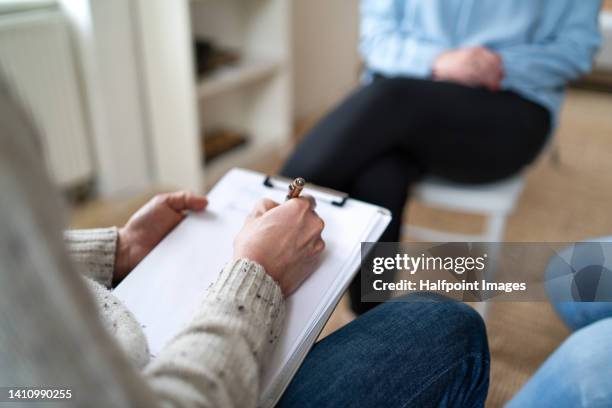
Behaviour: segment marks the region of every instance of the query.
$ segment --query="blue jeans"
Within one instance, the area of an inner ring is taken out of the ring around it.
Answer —
[[[508,404],[506,408],[553,407],[558,408],[603,407],[612,407],[612,302],[572,302],[567,301],[553,303],[556,311],[569,328],[574,331],[544,363],[534,375]],[[556,285],[549,293],[552,299],[564,297],[554,291],[564,289]],[[583,259],[572,260],[585,264],[597,264],[601,257],[593,260]],[[558,274],[559,270],[547,270],[547,276]]]
[[[456,407],[468,408],[483,406],[488,391],[489,371],[489,354],[485,329],[482,319],[474,310],[465,304],[443,300],[435,295],[422,294],[409,297],[411,301],[385,303],[375,308],[316,344],[306,358],[277,406],[282,407]]]

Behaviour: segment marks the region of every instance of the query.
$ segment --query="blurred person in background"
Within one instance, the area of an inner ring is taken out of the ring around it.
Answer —
[[[533,161],[545,145],[555,125],[567,83],[588,72],[601,41],[598,26],[599,0],[361,0],[361,32],[359,49],[365,65],[364,84],[331,112],[310,131],[285,165],[282,173],[289,177],[301,176],[316,184],[348,192],[352,197],[383,206],[391,210],[394,219],[380,240],[394,242],[399,240],[403,213],[410,186],[426,175],[462,183],[481,183],[494,182],[516,174]],[[350,288],[352,309],[359,314],[377,304],[361,302],[360,278],[356,278]]]
[[[185,211],[204,211],[208,201],[202,196],[183,192],[159,195],[138,211],[124,227],[68,231],[62,236],[62,206],[45,170],[33,128],[0,80],[0,403],[28,406],[48,406],[49,400],[8,400],[8,389],[22,387],[69,390],[73,397],[54,401],[64,407],[256,407],[261,390],[263,366],[281,334],[286,298],[309,276],[311,262],[325,247],[320,235],[324,224],[314,211],[314,202],[306,198],[291,199],[280,205],[265,199],[251,213],[234,241],[234,255],[202,298],[191,322],[152,360],[141,325],[111,292],[112,286],[125,277],[185,216]],[[489,356],[483,319],[467,305],[421,295],[420,301],[387,304],[328,336],[314,346],[279,403],[282,407],[333,406],[391,407],[484,406],[488,388]]]
[[[612,407],[612,304],[611,300],[612,274],[610,268],[612,252],[612,236],[591,239],[571,245],[562,251],[549,262],[545,273],[548,296],[556,312],[572,333],[546,360],[506,406],[508,408],[553,407],[558,408],[603,408]],[[572,302],[566,299],[577,299]]]

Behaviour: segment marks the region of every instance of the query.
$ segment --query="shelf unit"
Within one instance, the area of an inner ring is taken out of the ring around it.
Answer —
[[[197,97],[200,130],[202,135],[209,130],[221,127],[227,127],[245,132],[249,138],[248,143],[227,153],[213,161],[202,166],[206,184],[210,184],[228,170],[235,166],[249,167],[257,161],[264,159],[270,150],[282,148],[289,143],[291,132],[291,103],[290,8],[291,2],[284,0],[190,0],[190,7],[192,38],[204,38],[213,41],[215,45],[237,51],[241,57],[237,64],[221,68],[197,81],[195,93]]]
[[[202,80],[198,82],[198,97],[200,101],[210,100],[225,93],[240,89],[245,86],[272,77],[278,70],[282,69],[282,61],[270,59],[266,60],[257,60],[243,61],[236,65],[221,68],[212,73]]]

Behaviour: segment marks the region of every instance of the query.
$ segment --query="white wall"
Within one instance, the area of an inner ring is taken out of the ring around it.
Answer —
[[[293,0],[293,24],[294,114],[297,119],[320,113],[337,103],[355,86],[358,76],[359,60],[357,51],[358,31],[358,0]]]
[[[138,50],[133,34],[133,17],[130,3],[123,0],[61,0],[61,4],[71,24],[73,31],[82,74],[82,83],[89,114],[88,118],[92,135],[99,192],[105,195],[130,192],[143,189],[151,183],[151,177],[146,127],[139,81]]]
[[[196,100],[192,53],[189,7],[189,1],[147,0],[135,0],[139,41],[142,59],[142,81],[145,98],[144,108],[148,119],[155,181],[161,185],[196,191],[202,191],[202,176],[200,154],[199,125]]]
[[[94,143],[100,192],[105,195],[136,191],[155,183],[165,186],[198,190],[202,188],[199,154],[199,136],[192,68],[190,28],[188,9],[189,0],[175,1],[155,0],[60,0],[72,24],[80,57]]]
[[[138,188],[153,182],[198,190],[200,178],[197,137],[197,113],[195,109],[187,14],[188,1],[146,0],[61,0],[73,22],[77,37],[77,49],[82,53],[84,82],[86,86],[102,193],[112,193]],[[293,0],[291,15],[293,90],[294,117],[301,118],[320,113],[339,102],[357,83],[359,63],[357,50],[358,28],[358,0]]]

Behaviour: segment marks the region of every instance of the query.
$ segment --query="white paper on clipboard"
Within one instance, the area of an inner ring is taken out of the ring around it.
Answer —
[[[157,355],[168,341],[190,321],[206,290],[232,256],[234,238],[242,226],[246,216],[260,199],[269,198],[282,203],[287,189],[275,188],[263,174],[241,169],[233,169],[222,178],[208,195],[209,204],[205,212],[190,215],[157,246],[128,276],[113,292],[131,310],[143,327],[152,355]],[[264,374],[260,406],[269,407],[277,402],[357,271],[361,260],[361,242],[376,241],[384,231],[391,218],[388,211],[380,207],[350,199],[334,204],[330,194],[311,188],[307,185],[303,194],[312,194],[317,200],[316,212],[326,221],[323,236],[326,246],[320,266],[286,302],[286,317],[279,341],[263,369]]]

